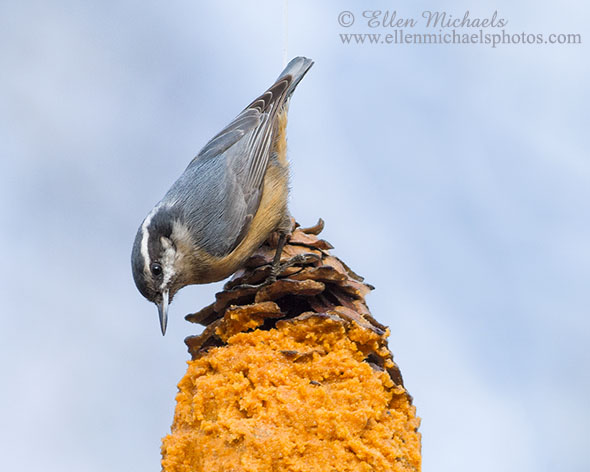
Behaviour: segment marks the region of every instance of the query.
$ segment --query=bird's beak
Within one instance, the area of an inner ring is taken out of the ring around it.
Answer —
[[[157,304],[162,335],[165,335],[167,324],[167,316],[169,301],[169,291],[165,289],[162,293],[162,299],[160,303],[161,304]]]

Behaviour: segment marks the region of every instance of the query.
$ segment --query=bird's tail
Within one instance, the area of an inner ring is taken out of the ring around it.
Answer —
[[[298,84],[314,63],[311,59],[300,56],[299,55],[290,61],[277,79],[277,83],[282,78],[289,75],[293,78],[284,96],[288,99],[295,89]]]

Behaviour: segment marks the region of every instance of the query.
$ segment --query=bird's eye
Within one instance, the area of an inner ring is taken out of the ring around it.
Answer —
[[[151,264],[150,267],[152,274],[156,277],[158,277],[162,275],[162,267],[159,263],[155,262]]]

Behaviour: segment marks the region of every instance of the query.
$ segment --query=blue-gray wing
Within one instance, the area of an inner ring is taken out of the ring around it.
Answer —
[[[207,228],[209,250],[214,254],[226,254],[235,248],[244,237],[259,206],[265,174],[271,154],[276,122],[276,116],[282,109],[295,87],[313,63],[310,59],[299,57],[292,60],[272,86],[243,110],[234,120],[209,141],[189,165],[187,172],[194,166],[211,171],[214,167],[216,175],[207,175],[207,180],[223,178],[223,182],[204,184],[219,193],[210,203],[216,205],[220,216]]]

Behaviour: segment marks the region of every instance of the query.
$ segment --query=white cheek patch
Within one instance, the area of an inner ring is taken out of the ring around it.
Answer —
[[[192,237],[187,227],[183,224],[176,220],[172,223],[172,234],[171,236],[173,240],[178,242],[182,242],[186,245],[192,244]]]
[[[163,279],[162,283],[160,287],[162,291],[167,287],[171,279],[176,275],[175,266],[176,250],[171,240],[165,237],[161,237],[160,240],[162,246],[164,250],[161,257],[161,263],[163,270]]]

